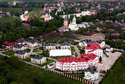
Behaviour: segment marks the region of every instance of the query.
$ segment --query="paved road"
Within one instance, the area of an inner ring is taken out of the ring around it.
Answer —
[[[73,45],[75,46],[71,45],[74,47],[77,53],[79,58],[80,58],[80,52],[77,46],[78,45]]]

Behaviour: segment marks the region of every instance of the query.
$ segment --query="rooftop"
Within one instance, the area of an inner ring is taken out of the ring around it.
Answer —
[[[101,49],[101,47],[98,43],[92,42],[90,43],[86,46],[86,49],[92,49],[92,51],[99,49]]]
[[[59,59],[56,61],[64,63],[79,62],[88,62],[90,60],[94,60],[97,56],[93,54],[81,54],[80,57],[82,58],[77,58],[72,56],[68,58]]]
[[[43,57],[43,55],[35,55],[31,58],[38,59],[42,59]]]

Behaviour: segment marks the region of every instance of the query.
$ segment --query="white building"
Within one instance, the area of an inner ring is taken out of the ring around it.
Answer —
[[[71,56],[71,50],[67,49],[58,49],[54,50],[50,50],[49,55],[51,57],[64,56]]]
[[[46,14],[41,16],[41,18],[44,18],[44,21],[49,21],[53,19],[53,18],[50,14],[46,13]]]
[[[17,44],[19,45],[14,45],[13,50],[14,51],[24,50],[28,48],[26,46],[22,44]]]
[[[89,15],[95,14],[98,13],[94,10],[95,11],[82,11],[81,13],[77,13],[65,15],[61,15],[62,18],[65,18],[66,16],[71,17],[69,16],[73,15],[77,17],[79,17]]]
[[[36,55],[31,58],[31,62],[35,64],[42,64],[46,62],[46,57],[44,57],[41,55]]]
[[[103,51],[101,47],[98,43],[92,42],[88,44],[85,48],[85,54],[91,54],[92,53],[98,56],[98,57],[102,57],[103,55]]]
[[[38,43],[33,40],[29,40],[27,41],[26,42],[27,46],[31,48],[33,48],[39,45],[38,44]]]
[[[62,43],[60,45],[61,50],[62,49],[69,49],[70,51],[71,47],[70,43],[66,42]]]
[[[98,79],[99,77],[99,73],[96,69],[95,67],[91,67],[93,68],[89,68],[85,70],[84,79],[90,80],[94,80],[93,81]]]
[[[75,31],[77,31],[79,28],[77,24],[76,23],[76,18],[74,17],[72,21],[69,25],[70,30]]]
[[[93,54],[81,54],[81,56],[82,57],[78,58],[72,56],[68,58],[58,59],[56,62],[56,68],[60,70],[67,71],[74,71],[87,69],[89,67],[96,65],[98,62],[98,56],[97,56]]]
[[[77,24],[76,22],[76,18],[74,17],[72,21],[69,25],[69,29],[72,31],[77,31],[78,29],[84,27],[82,28],[87,28],[91,26],[87,23],[89,22],[84,22],[80,24]]]
[[[56,48],[56,44],[54,43],[49,43],[45,45],[45,49],[48,50],[55,50]]]
[[[29,53],[26,52],[26,50],[20,50],[15,52],[15,56],[16,56],[21,59],[25,59],[29,57]]]

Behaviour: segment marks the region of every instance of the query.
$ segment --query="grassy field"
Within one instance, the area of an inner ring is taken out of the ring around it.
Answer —
[[[14,51],[10,50],[3,52],[3,54],[11,56],[14,56]]]
[[[15,57],[8,58],[0,56],[0,72],[1,70],[0,77],[0,84],[84,84],[84,83],[70,79],[69,78],[60,76],[61,75],[54,74],[50,72],[39,69],[34,67],[28,66],[25,64],[19,61],[17,61],[19,60]]]
[[[23,12],[22,8],[15,8],[9,7],[11,8],[7,7],[9,8],[0,8],[0,10],[11,12],[17,12],[21,14],[23,13]]]
[[[124,84],[125,82],[125,65],[124,67],[121,63],[121,59],[123,58],[120,58],[114,66],[109,72],[107,76],[105,77],[101,84]],[[125,56],[125,54],[123,55],[121,56]]]
[[[42,12],[43,10],[43,8],[34,8],[33,10],[29,12],[29,16],[31,17],[32,16],[36,13],[38,14]]]
[[[10,17],[8,18],[0,18],[0,23],[3,23],[12,22],[18,19],[19,20],[21,19],[17,17]]]
[[[45,66],[55,61],[53,60],[48,59],[46,63],[45,61],[45,63],[40,65],[41,66]]]

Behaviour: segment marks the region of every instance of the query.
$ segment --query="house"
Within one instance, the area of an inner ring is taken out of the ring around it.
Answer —
[[[66,27],[68,27],[68,20],[65,18],[63,22],[63,25]]]
[[[18,42],[11,42],[5,41],[2,46],[6,49],[13,49],[11,48],[15,45],[18,45]]]
[[[22,44],[17,44],[19,45],[14,45],[13,47],[13,51],[24,50],[27,48],[26,46]]]
[[[98,56],[98,57],[102,57],[103,55],[103,51],[101,47],[98,43],[92,42],[88,44],[85,48],[85,54],[91,54],[92,53]]]
[[[28,52],[25,50],[18,50],[20,51],[15,51],[15,56],[16,56],[21,59],[25,59],[29,57],[30,56]]]
[[[71,56],[71,50],[67,49],[57,49],[53,50],[50,50],[49,55],[51,57],[64,56]]]
[[[112,52],[113,50],[114,49],[110,47],[106,47],[106,52]]]
[[[59,28],[59,32],[61,32],[61,33],[69,31],[69,28],[64,26]]]
[[[45,50],[55,50],[56,48],[56,44],[54,43],[49,43],[45,45]]]
[[[70,43],[66,42],[62,43],[60,45],[61,50],[62,49],[69,49],[70,51],[71,45],[70,47]]]
[[[31,62],[35,64],[42,64],[46,62],[46,57],[45,57],[41,55],[33,55],[35,56],[31,57]]]
[[[41,16],[41,18],[45,19],[43,20],[45,21],[49,21],[53,19],[53,18],[50,14],[46,13],[46,14]]]
[[[27,10],[23,13],[25,14],[20,15],[20,19],[23,21],[28,21],[29,17],[29,14]]]
[[[30,39],[26,41],[27,46],[31,48],[33,48],[39,45],[38,44],[38,43],[33,40],[34,39]]]
[[[100,27],[96,27],[98,28],[95,30],[100,31],[102,31],[104,29]]]
[[[95,65],[98,63],[98,56],[97,56],[93,54],[82,54],[81,53],[80,58],[77,58],[72,56],[68,58],[65,58],[56,60],[56,69],[58,69],[64,71],[74,71],[83,70]]]
[[[99,73],[96,69],[94,65],[92,68],[85,69],[84,78],[85,79],[89,80],[93,80],[93,81],[98,79],[99,77]]]

